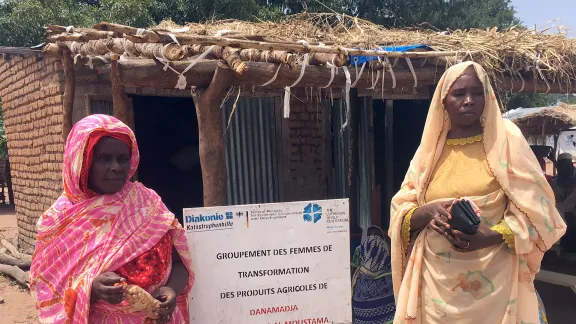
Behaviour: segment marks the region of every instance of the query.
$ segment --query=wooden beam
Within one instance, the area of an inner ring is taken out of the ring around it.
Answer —
[[[393,100],[385,100],[385,131],[386,135],[385,140],[385,198],[386,196],[385,205],[385,210],[390,210],[391,202],[392,198],[396,192],[394,188],[394,152],[393,109]]]
[[[171,70],[163,71],[164,65],[152,59],[140,59],[119,62],[120,79],[121,83],[128,87],[147,87],[169,89],[173,89],[177,82],[178,75]],[[525,81],[523,88],[521,80],[516,80],[501,76],[494,81],[497,88],[515,92],[561,93],[576,92],[576,83],[572,85],[555,83],[550,84],[550,91],[544,82]],[[278,69],[278,64],[259,62],[246,62],[247,70],[243,75],[233,78],[232,85],[260,85],[269,81],[275,74]],[[206,87],[210,84],[218,61],[212,60],[205,60],[199,62],[185,74],[189,86]],[[306,67],[304,76],[296,87],[320,87],[328,84],[331,77],[331,70],[324,66],[310,65]],[[419,87],[429,85],[435,85],[446,69],[441,66],[425,66],[415,70]],[[300,65],[294,69],[282,64],[275,81],[268,86],[277,88],[292,85],[298,78],[300,74]],[[397,65],[394,69],[397,88],[412,88],[414,84],[414,77],[408,68],[402,65]],[[373,87],[371,76],[373,75],[365,70],[355,88],[366,89]],[[332,88],[344,88],[346,81],[344,74],[341,70],[335,77],[331,85]],[[170,66],[180,73],[191,63],[188,61],[170,62]],[[390,73],[386,73],[385,82],[385,91],[391,92],[392,82]],[[105,64],[97,68],[100,72],[105,74],[109,73],[110,65]],[[382,77],[375,85],[376,90],[381,88]],[[353,83],[355,80],[355,72],[351,71]]]
[[[346,192],[346,196],[349,200],[350,216],[350,227],[351,231],[359,226],[358,199],[358,181],[359,159],[359,131],[360,111],[362,104],[362,100],[358,95],[358,90],[353,88],[350,92],[350,112],[348,121],[349,125],[348,148],[349,146],[348,157],[348,175]]]
[[[12,47],[4,47],[0,46],[0,54],[18,55],[21,56],[42,56],[42,51],[38,50],[33,50],[28,48]]]
[[[72,119],[74,102],[75,92],[75,75],[73,58],[70,50],[66,48],[62,48],[62,61],[65,78],[64,82],[63,105],[63,138],[65,143],[72,128],[73,123]]]
[[[119,55],[112,55],[112,60],[110,72],[110,77],[112,85],[112,92],[113,108],[114,116],[123,122],[128,125],[129,123],[129,114],[130,100],[126,93],[125,87],[121,81],[120,78],[121,73],[118,67],[118,63]]]
[[[227,188],[226,157],[221,108],[220,107],[227,90],[230,86],[233,79],[233,71],[222,62],[218,62],[216,69],[211,82],[207,89],[195,88],[192,93],[197,114],[199,134],[199,155],[202,171],[204,199],[204,207],[217,206],[225,206],[227,203]]]
[[[154,60],[148,59],[142,59],[118,62],[120,73],[120,81],[127,87],[147,87],[169,89],[173,89],[177,83],[178,75],[169,69],[163,70],[164,65]],[[278,64],[259,62],[246,62],[247,70],[240,76],[233,78],[232,85],[261,85],[269,81],[278,72],[276,80],[268,86],[273,87],[291,86],[300,76],[300,65],[294,70],[283,64],[278,70]],[[199,62],[185,74],[189,86],[206,87],[210,84],[218,62],[210,59]],[[323,66],[314,66],[308,65],[305,70],[304,76],[296,87],[321,87],[326,85],[330,82],[331,74],[331,69]],[[416,73],[419,85],[430,85],[435,84],[444,71],[443,67],[432,67],[419,68]],[[413,87],[414,83],[413,75],[407,67],[400,65],[394,68],[397,87]],[[356,85],[357,88],[372,88],[372,74],[365,71]],[[345,75],[341,70],[334,78],[331,88],[344,88],[346,83]],[[187,68],[190,62],[183,61],[169,63],[171,67],[180,72]],[[385,89],[392,89],[391,73],[386,73],[385,84]],[[109,73],[110,65],[104,65],[95,68],[104,74]],[[374,87],[381,88],[381,77]],[[355,72],[351,71],[353,83],[355,80]]]

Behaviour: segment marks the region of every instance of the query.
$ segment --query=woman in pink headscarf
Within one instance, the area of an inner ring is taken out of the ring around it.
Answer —
[[[150,293],[160,304],[153,317],[156,323],[188,323],[187,294],[191,289],[194,279],[189,251],[184,230],[156,193],[141,184],[128,181],[136,171],[139,161],[139,152],[133,132],[124,124],[113,117],[102,115],[92,115],[77,123],[68,137],[65,149],[63,168],[64,193],[39,220],[37,241],[31,269],[31,287],[37,298],[37,305],[42,323],[142,323],[152,321],[146,313],[136,311],[124,300],[126,283],[139,286]]]

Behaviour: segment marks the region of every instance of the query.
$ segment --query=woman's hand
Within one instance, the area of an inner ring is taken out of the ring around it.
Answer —
[[[445,226],[447,226],[447,222],[451,219],[451,217],[447,210],[451,204],[451,202],[446,202],[444,203],[431,203],[417,209],[412,216],[411,221],[411,230],[417,230],[422,229],[428,225],[436,231],[442,235],[444,230],[450,228]]]
[[[177,294],[172,288],[168,287],[161,287],[155,291],[152,295],[153,297],[161,302],[159,309],[156,314],[159,317],[154,321],[157,323],[170,323],[172,315],[176,307],[177,303]]]
[[[459,252],[470,252],[475,251],[503,243],[504,241],[500,233],[492,230],[486,224],[482,223],[479,227],[477,233],[473,235],[468,235],[456,230],[453,230],[452,233],[455,239],[453,243],[455,250]]]
[[[97,276],[93,282],[92,287],[91,302],[95,302],[99,300],[102,300],[110,304],[117,304],[121,303],[124,299],[125,285],[121,285],[121,283],[125,282],[125,279],[119,276],[112,272],[107,272]]]

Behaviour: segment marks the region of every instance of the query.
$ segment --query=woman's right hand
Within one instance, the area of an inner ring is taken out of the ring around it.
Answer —
[[[113,272],[106,272],[96,277],[92,284],[92,295],[91,301],[94,302],[100,300],[102,300],[110,304],[117,304],[121,303],[124,299],[124,295],[126,287],[122,284],[125,282],[125,279],[117,275]]]
[[[448,224],[451,219],[451,216],[448,210],[452,203],[450,202],[446,202],[442,203],[434,203],[426,205],[422,207],[423,211],[422,210],[423,216],[417,216],[430,219],[428,226],[442,236],[454,246],[459,247],[464,246],[463,242],[460,238],[453,235],[450,224]],[[418,212],[418,209],[414,213]]]
[[[421,229],[429,225],[434,230],[444,236],[449,232],[450,227],[447,222],[452,218],[448,211],[448,209],[452,202],[439,202],[437,203],[433,203],[427,204],[415,210],[411,220],[411,228],[415,230]]]

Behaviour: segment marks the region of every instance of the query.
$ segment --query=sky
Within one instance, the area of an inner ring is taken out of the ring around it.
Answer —
[[[559,30],[555,27],[560,25],[570,29],[569,37],[576,38],[576,21],[573,16],[576,12],[576,0],[511,0],[512,3],[517,13],[517,17],[521,19],[524,24],[530,27],[546,25],[549,21],[555,20],[551,26],[550,32],[556,32]]]

